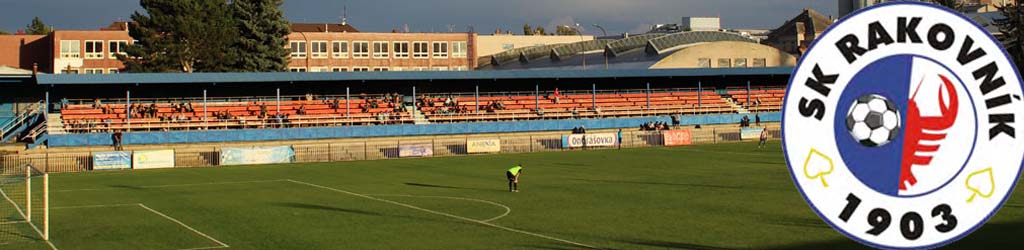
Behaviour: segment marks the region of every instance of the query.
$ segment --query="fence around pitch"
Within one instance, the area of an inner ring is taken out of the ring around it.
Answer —
[[[535,134],[531,135],[489,135],[450,136],[427,138],[368,138],[357,141],[325,143],[292,144],[295,163],[333,162],[369,160],[392,159],[400,158],[400,145],[429,145],[433,154],[423,157],[446,157],[476,155],[468,152],[467,141],[475,139],[490,139],[500,141],[500,151],[480,154],[503,154],[560,151],[571,150],[562,147],[562,134]],[[0,159],[0,167],[5,169],[28,164],[45,167],[46,172],[55,173],[88,171],[93,169],[93,152],[75,152],[73,153],[36,153],[3,155]],[[212,146],[174,149],[175,167],[179,168],[194,167],[207,167],[220,165],[220,147]],[[719,128],[690,129],[692,144],[708,144],[741,141],[739,128]],[[665,143],[661,131],[645,131],[623,130],[620,144],[622,148],[661,147]],[[778,127],[768,127],[769,137],[775,139],[782,137]],[[616,133],[612,129],[608,133]]]

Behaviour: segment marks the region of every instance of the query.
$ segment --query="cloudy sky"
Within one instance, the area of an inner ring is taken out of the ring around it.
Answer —
[[[836,0],[286,0],[283,8],[288,19],[294,22],[339,22],[343,12],[343,5],[348,7],[349,23],[364,31],[389,31],[402,28],[407,25],[410,31],[448,31],[451,25],[455,31],[466,31],[471,25],[478,33],[489,33],[497,29],[510,29],[518,33],[522,32],[522,24],[543,25],[550,28],[556,25],[579,23],[586,26],[585,33],[598,34],[598,30],[590,25],[599,24],[605,27],[610,34],[646,31],[650,25],[660,23],[679,23],[682,16],[721,16],[724,27],[748,29],[773,29],[805,8],[812,8],[827,15],[835,15],[837,6]],[[137,0],[0,0],[0,30],[13,32],[26,26],[34,16],[39,16],[47,23],[59,29],[97,29],[119,19],[127,20],[133,11],[141,10]]]

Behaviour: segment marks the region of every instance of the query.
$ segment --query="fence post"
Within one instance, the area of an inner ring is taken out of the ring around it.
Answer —
[[[532,153],[534,152],[534,149],[533,149],[535,141],[534,142],[533,135],[530,135],[529,138],[529,143],[528,141],[529,148],[529,152]]]
[[[713,133],[712,131],[713,139],[713,143],[717,143],[717,133],[716,128],[713,128]]]

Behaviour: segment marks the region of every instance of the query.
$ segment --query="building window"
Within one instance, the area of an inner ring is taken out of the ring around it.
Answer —
[[[455,58],[466,58],[468,54],[468,51],[467,42],[464,42],[461,41],[457,42],[453,42],[452,45],[452,57]]]
[[[100,59],[104,58],[103,49],[103,41],[88,40],[90,41],[85,41],[85,59]]]
[[[432,57],[435,58],[448,58],[448,43],[446,42],[434,42],[433,44]]]
[[[60,40],[60,58],[80,58],[80,41],[76,40]]]
[[[414,67],[410,68],[410,71],[427,71],[428,68],[426,67]]]
[[[514,44],[502,44],[501,47],[502,45],[502,50],[511,50],[515,48]]]
[[[413,58],[421,59],[426,58],[428,58],[429,54],[429,46],[427,42],[414,42],[413,45]]]
[[[363,41],[357,41],[353,43],[353,49],[352,57],[355,58],[368,58],[369,56],[369,42]]]
[[[348,52],[349,52],[348,43],[347,41],[334,41],[332,45],[332,57],[335,58],[347,58],[349,57]]]
[[[712,67],[711,60],[710,58],[699,58],[697,64],[697,68],[710,68]]]
[[[389,71],[388,67],[374,67],[373,70],[375,72],[384,72]]]
[[[727,58],[719,58],[717,67],[720,68],[728,68],[732,66],[731,61],[731,59]]]
[[[116,68],[111,68],[109,69],[108,70],[108,74],[119,74],[120,72],[120,70]]]
[[[409,43],[407,42],[395,42],[393,45],[394,53],[394,57],[397,58],[408,58],[409,56]]]
[[[766,59],[764,58],[755,58],[754,57],[752,66],[755,67],[766,67]]]
[[[432,67],[431,70],[434,71],[447,71],[450,69],[447,67]]]
[[[311,58],[327,58],[328,54],[328,46],[327,48],[328,42],[326,41],[312,41],[311,44],[311,50],[310,54]]]
[[[309,70],[309,72],[329,72],[329,68],[327,67],[311,67]]]
[[[71,69],[66,68],[64,69],[62,69],[61,72],[63,74],[79,74],[79,70],[76,68],[69,68]]]
[[[116,59],[116,55],[126,55],[126,49],[128,46],[128,42],[126,41],[118,41],[112,40],[108,42],[109,46],[109,58],[114,59]]]
[[[304,41],[292,41],[294,42],[290,42],[291,53],[291,57],[294,58],[305,58],[307,54],[306,46],[306,42]]]
[[[737,58],[733,60],[733,67],[739,68],[743,68],[748,67],[747,64],[747,59],[745,58]]]
[[[288,71],[293,72],[306,72],[306,68],[298,67],[293,67],[288,69],[290,70]]]
[[[385,59],[389,57],[389,44],[390,43],[386,42],[375,41],[374,43],[373,41],[373,58],[378,58]]]
[[[392,71],[405,71],[405,68],[401,67],[393,67],[389,70]]]
[[[358,67],[352,67],[352,71],[355,72],[366,72],[370,70],[369,67],[360,67],[356,66]]]
[[[348,68],[342,67],[333,67],[332,70],[332,72],[347,72],[348,70]]]
[[[451,68],[454,71],[467,71],[470,69],[466,66],[456,66]]]
[[[95,68],[88,68],[84,69],[84,74],[103,74],[103,69]]]

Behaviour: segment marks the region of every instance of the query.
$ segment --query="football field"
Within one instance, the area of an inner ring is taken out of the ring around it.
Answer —
[[[860,245],[835,232],[811,210],[794,187],[778,141],[761,151],[752,143],[706,145],[685,147],[603,150],[327,163],[53,174],[50,179],[52,246],[60,249],[586,249],[862,249]],[[1017,191],[992,221],[951,248],[988,249],[1021,248],[1020,235],[1024,235],[1024,196]],[[504,171],[519,162],[524,165],[519,193],[508,193]],[[42,241],[24,241],[0,245],[0,249],[52,249]]]

